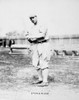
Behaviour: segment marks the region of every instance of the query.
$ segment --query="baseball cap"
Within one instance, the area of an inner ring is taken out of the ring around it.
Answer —
[[[37,15],[30,15],[29,18],[31,19],[35,17],[37,17]]]

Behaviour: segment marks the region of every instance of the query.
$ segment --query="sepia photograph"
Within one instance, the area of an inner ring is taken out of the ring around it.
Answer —
[[[53,100],[79,100],[79,0],[0,0],[0,100]]]

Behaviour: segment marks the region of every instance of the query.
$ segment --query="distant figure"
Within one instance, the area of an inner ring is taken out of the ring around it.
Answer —
[[[6,47],[6,39],[3,39],[3,47]]]
[[[34,16],[30,16],[29,18],[32,23],[33,23],[33,27],[26,33],[28,33],[27,36],[29,43],[30,41],[32,52],[33,50],[32,61],[33,65],[36,69],[38,73],[39,78],[40,79],[35,82],[32,83],[34,84],[38,84],[38,86],[48,86],[48,72],[49,68],[48,63],[50,59],[51,54],[50,53],[50,46],[49,42],[50,40],[47,34],[47,32],[48,32],[46,28],[43,29],[43,27],[40,27],[37,19],[37,15],[32,15]]]
[[[15,40],[11,39],[9,41],[8,47],[9,45],[10,50],[9,54],[11,54],[13,51],[11,47],[11,45],[15,44]]]
[[[3,39],[0,39],[0,47],[2,47],[3,43]]]
[[[8,46],[11,47],[12,44],[15,44],[15,42],[12,38],[11,40],[10,38]]]

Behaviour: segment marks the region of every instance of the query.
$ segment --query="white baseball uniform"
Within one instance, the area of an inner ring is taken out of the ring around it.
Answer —
[[[28,37],[32,40],[34,40],[41,37],[44,37],[44,40],[42,42],[32,43],[31,44],[31,48],[33,52],[32,55],[32,63],[34,67],[35,65],[36,69],[40,69],[39,68],[43,69],[48,68],[48,62],[50,59],[51,54],[50,49],[50,42],[48,41],[50,41],[48,36],[47,35],[47,29],[39,26],[38,25],[34,25],[29,32],[29,33]]]

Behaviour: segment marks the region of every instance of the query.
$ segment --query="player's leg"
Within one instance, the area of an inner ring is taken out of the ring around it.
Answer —
[[[42,65],[41,69],[42,79],[42,83],[38,86],[48,86],[48,76],[49,70],[47,62],[44,62],[44,61],[40,63],[44,63],[40,65]]]
[[[41,46],[43,47],[41,48],[42,50],[42,55],[40,57],[40,66],[42,67],[40,67],[42,71],[42,74],[43,80],[42,84],[38,85],[41,86],[48,86],[48,79],[49,69],[49,65],[48,65],[50,58],[50,49],[48,47],[48,43],[47,45],[45,44]]]
[[[41,83],[43,79],[42,76],[42,71],[39,64],[39,57],[37,49],[35,49],[34,53],[33,51],[32,62],[33,66],[34,66],[38,73],[38,80],[35,82],[32,83],[36,84]]]

